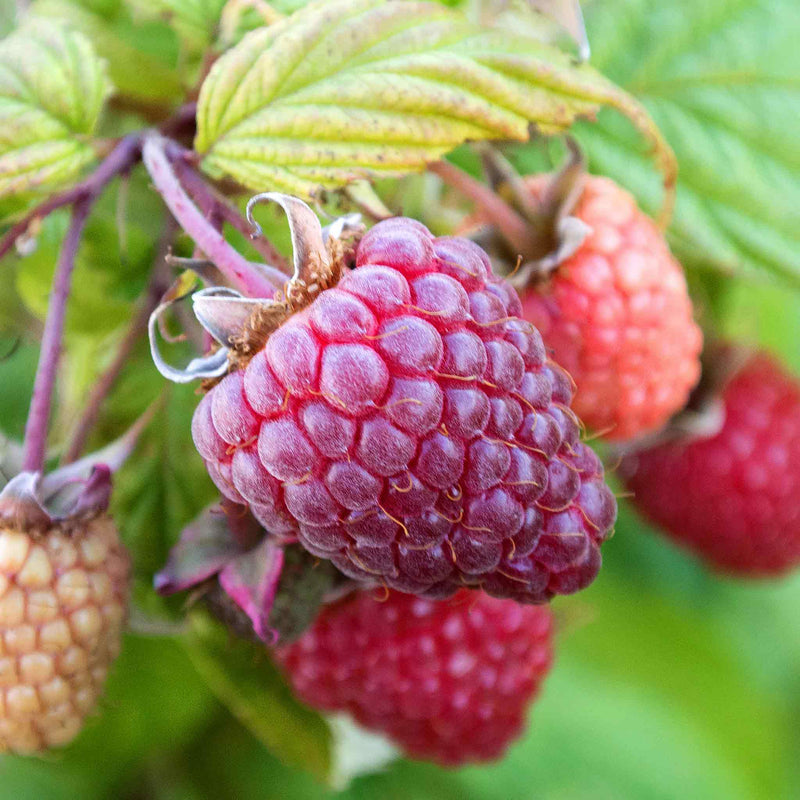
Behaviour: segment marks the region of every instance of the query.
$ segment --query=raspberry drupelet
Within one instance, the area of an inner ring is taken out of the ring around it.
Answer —
[[[384,733],[412,757],[452,766],[498,759],[523,729],[527,710],[550,668],[552,659],[552,620],[548,608],[523,606],[512,601],[496,599],[466,589],[448,600],[438,602],[390,591],[387,597],[378,597],[377,593],[359,592],[324,610],[311,628],[296,641],[275,653],[298,697],[316,709],[347,712],[368,729]]]
[[[520,318],[520,301],[512,287],[495,276],[486,253],[467,239],[434,236],[417,221],[398,217],[377,224],[357,244],[355,268],[278,327],[245,367],[229,373],[202,399],[193,418],[193,439],[219,489],[231,500],[246,504],[270,533],[299,540],[311,553],[331,560],[345,575],[432,598],[450,595],[463,586],[480,587],[491,594],[536,604],[585,587],[595,578],[601,563],[600,547],[615,520],[616,502],[604,483],[601,462],[580,439],[579,421],[570,408],[574,385],[565,371],[547,359],[538,330]]]

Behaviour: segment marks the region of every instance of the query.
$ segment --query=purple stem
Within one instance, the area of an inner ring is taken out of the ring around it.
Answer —
[[[83,231],[91,209],[94,196],[88,195],[78,200],[73,206],[70,224],[61,248],[54,278],[42,340],[39,360],[25,432],[23,470],[38,472],[43,469],[45,458],[47,431],[52,401],[53,388],[62,347],[62,340],[67,302],[69,295],[72,274]]]
[[[183,189],[173,169],[165,150],[167,141],[157,133],[146,136],[143,147],[143,161],[156,188],[180,225],[194,240],[197,245],[225,276],[247,295],[260,298],[272,298],[275,290],[271,283],[260,274],[258,269],[233,248],[205,217]]]
[[[26,425],[23,458],[23,471],[42,471],[45,459],[47,431],[52,403],[53,388],[62,347],[63,330],[72,274],[83,231],[93,204],[106,185],[116,176],[130,169],[140,156],[142,138],[140,134],[132,134],[123,138],[95,171],[87,179],[71,189],[45,202],[10,230],[0,243],[0,257],[12,247],[17,237],[26,231],[33,219],[45,216],[58,208],[72,203],[71,220],[59,254],[42,339],[39,361]]]
[[[181,183],[200,208],[207,216],[215,211],[221,215],[223,220],[249,239],[252,235],[253,229],[244,217],[203,180],[184,158],[184,152],[176,152],[173,159],[172,147],[168,147],[167,154],[173,162],[175,171]],[[260,237],[252,240],[252,245],[269,264],[283,271],[287,274],[291,274],[291,269],[284,258],[267,239]]]

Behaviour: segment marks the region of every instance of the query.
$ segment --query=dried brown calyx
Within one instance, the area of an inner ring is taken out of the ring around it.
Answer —
[[[261,226],[253,219],[253,207],[264,201],[275,202],[283,208],[289,222],[293,253],[293,274],[268,298],[248,298],[230,287],[210,286],[192,293],[198,277],[195,273],[183,273],[151,316],[149,328],[152,355],[157,368],[168,379],[180,383],[202,378],[206,391],[231,370],[243,368],[256,353],[263,348],[270,335],[290,316],[309,306],[321,292],[337,284],[345,270],[351,268],[357,244],[364,230],[358,215],[346,215],[323,229],[313,209],[297,198],[279,193],[264,193],[251,198],[247,206],[247,218],[252,226],[254,239],[261,235]],[[191,295],[195,317],[216,343],[207,355],[192,360],[187,367],[180,369],[168,365],[159,352],[157,338],[163,315],[172,305]]]
[[[586,169],[585,159],[574,140],[567,138],[568,156],[559,171],[552,175],[542,196],[535,198],[524,177],[491,145],[484,145],[479,148],[488,182],[495,196],[491,206],[481,203],[481,197],[476,193],[473,197],[477,204],[471,223],[481,226],[475,237],[493,257],[493,263],[508,264],[508,280],[518,288],[546,282],[559,265],[576,252],[590,231],[589,226],[571,214],[583,191]],[[525,235],[519,235],[517,231],[522,225]],[[513,227],[507,223],[514,220]]]
[[[13,475],[0,490],[0,526],[30,533],[34,537],[43,535],[54,529],[69,534],[75,529],[84,527],[87,521],[107,512],[112,487],[112,476],[123,464],[131,452],[139,435],[150,420],[155,407],[150,407],[122,437],[98,451],[46,474],[40,471],[21,470],[21,450],[10,441],[0,442],[0,460],[5,469]]]

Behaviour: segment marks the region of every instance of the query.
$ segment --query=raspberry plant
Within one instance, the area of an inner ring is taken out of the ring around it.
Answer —
[[[324,784],[357,796],[649,796],[781,797],[797,782],[785,710],[796,705],[797,518],[792,505],[798,274],[797,57],[792,3],[615,1],[580,6],[572,0],[482,4],[401,0],[213,0],[34,0],[0,12],[0,264],[7,278],[0,304],[0,469],[0,749],[18,754],[60,749],[55,759],[6,756],[0,797],[257,797],[268,784],[283,796],[328,796]],[[462,774],[413,763],[497,762]],[[770,352],[745,363],[729,356],[750,346]],[[647,518],[685,548],[649,535]],[[727,582],[703,563],[740,575]]]

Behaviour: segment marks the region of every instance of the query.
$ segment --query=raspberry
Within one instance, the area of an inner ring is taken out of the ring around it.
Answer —
[[[590,428],[603,432],[608,439],[626,439],[661,427],[686,401],[700,374],[701,331],[692,319],[692,307],[683,273],[653,221],[638,209],[632,196],[607,178],[587,176],[582,194],[572,214],[592,229],[575,253],[560,263],[552,277],[522,293],[523,316],[537,326],[556,360],[574,377],[577,387],[573,408]],[[540,197],[548,186],[548,175],[525,179],[535,197]]]
[[[127,599],[128,560],[111,519],[101,515],[85,525],[66,531],[56,528],[38,536],[7,527],[0,528],[0,738],[0,752],[28,753],[66,744],[74,738],[99,698],[109,667],[119,652]]]
[[[552,619],[546,607],[521,606],[513,601],[496,599],[464,589],[452,599],[438,602],[389,591],[384,602],[363,591],[323,611],[313,626],[299,640],[278,650],[276,654],[298,696],[311,706],[329,711],[347,711],[365,727],[386,734],[411,756],[448,765],[497,759],[521,732],[529,704],[549,670],[552,657]]]
[[[569,407],[573,390],[569,376],[546,358],[539,332],[518,317],[521,305],[513,288],[493,275],[488,258],[478,246],[462,238],[434,238],[419,222],[394,218],[376,225],[358,244],[355,269],[280,326],[244,368],[231,372],[202,399],[193,418],[193,437],[213,479],[227,498],[247,505],[268,531],[297,538],[311,553],[331,560],[346,575],[416,594],[445,597],[464,585],[483,587],[488,593],[534,603],[581,589],[592,581],[600,566],[599,546],[608,534],[616,513],[615,501],[603,481],[603,468],[593,452],[579,440],[579,423]]]
[[[672,441],[628,457],[623,466],[638,507],[677,541],[699,554],[711,565],[723,571],[745,575],[768,575],[782,573],[800,564],[800,383],[766,354],[757,354],[736,374],[723,391],[724,424],[714,436],[690,441]]]

